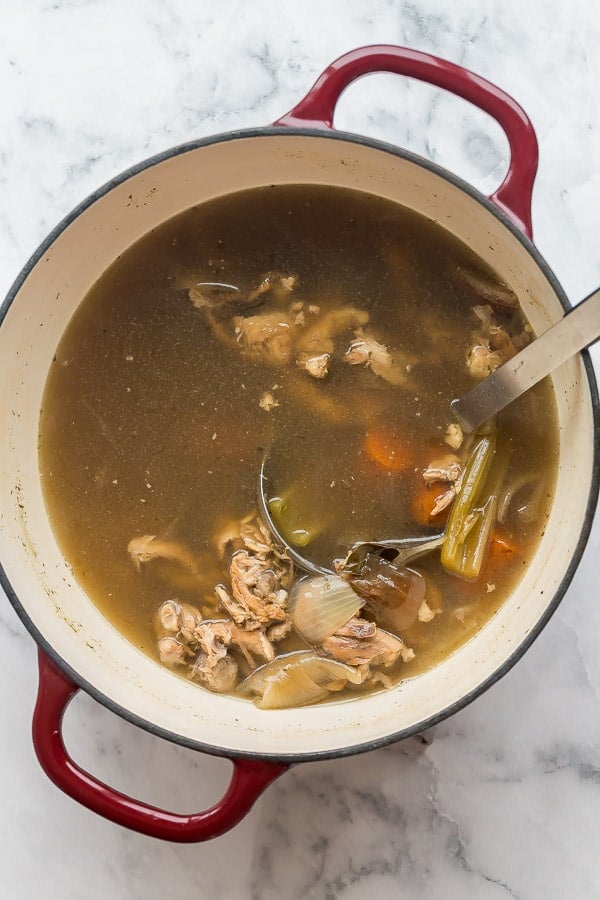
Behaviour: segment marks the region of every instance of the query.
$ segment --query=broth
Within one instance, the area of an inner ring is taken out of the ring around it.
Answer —
[[[488,304],[490,289],[502,302],[507,290],[471,251],[437,225],[390,201],[357,191],[310,185],[287,185],[254,189],[222,197],[186,211],[145,236],[116,260],[83,300],[62,338],[49,373],[40,420],[40,464],[47,507],[58,542],[78,581],[101,611],[136,647],[157,658],[155,616],[163,601],[175,597],[213,620],[227,617],[213,590],[221,582],[229,590],[227,567],[215,549],[215,535],[231,520],[243,518],[256,507],[257,472],[267,450],[271,496],[284,499],[274,508],[314,562],[328,567],[357,541],[407,536],[443,529],[444,515],[422,517],[422,504],[431,501],[422,477],[430,463],[456,451],[464,468],[467,445],[454,449],[446,443],[450,401],[476,383],[464,360],[487,309],[493,311],[493,323],[516,340],[527,335],[519,311],[501,302]],[[427,579],[429,608],[399,635],[415,657],[383,668],[393,678],[410,677],[438,663],[478,631],[514,588],[537,545],[549,513],[558,457],[558,433],[552,387],[546,379],[498,417],[497,432],[506,457],[500,526],[480,578],[470,583],[442,569],[438,551],[410,564]],[[368,313],[369,323],[353,322],[332,338],[326,377],[316,378],[302,367],[305,349],[277,363],[252,348],[246,329],[249,318],[262,316],[266,307],[286,314],[299,348],[308,330],[347,309]],[[141,535],[162,542],[185,556],[147,562],[140,550],[132,566],[130,541]],[[379,370],[371,347],[364,360],[348,366],[347,352],[369,338],[389,353]],[[276,643],[277,654],[307,647],[294,632]],[[195,287],[199,282],[231,285],[238,289]],[[432,488],[440,495],[454,484],[447,481]],[[276,273],[260,294],[266,272]],[[358,696],[353,685],[340,696]]]

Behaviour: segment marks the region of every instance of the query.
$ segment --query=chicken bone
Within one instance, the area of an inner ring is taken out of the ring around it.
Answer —
[[[186,644],[193,644],[198,643],[198,629],[204,619],[199,610],[190,604],[173,599],[169,599],[160,606],[155,619],[155,629],[158,635],[175,635]]]
[[[237,677],[237,663],[228,653],[228,648],[232,638],[232,624],[228,621],[217,620],[204,622],[197,628],[197,637],[200,650],[190,671],[189,675],[192,680],[197,680],[213,691],[220,692],[231,690],[235,685]]]
[[[297,342],[297,349],[299,353],[305,353],[312,357],[322,354],[332,354],[334,350],[334,344],[335,338],[348,331],[354,330],[367,324],[369,320],[369,312],[350,307],[326,311],[312,324],[302,332]]]
[[[157,642],[157,646],[160,662],[164,665],[172,667],[180,665],[187,665],[193,655],[186,645],[173,636],[162,636]]]

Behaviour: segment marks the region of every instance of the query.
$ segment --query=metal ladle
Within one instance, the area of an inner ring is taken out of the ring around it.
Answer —
[[[409,560],[425,554],[440,546],[444,539],[444,533],[429,533],[427,535],[396,539],[386,539],[379,541],[357,542],[351,548],[345,570],[352,571],[354,557],[362,559],[368,553],[387,556],[403,566]],[[332,574],[333,570],[320,566],[302,556],[281,534],[274,521],[269,508],[266,493],[268,477],[265,473],[265,465],[269,456],[265,454],[259,471],[257,495],[259,513],[276,541],[285,548],[290,559],[301,569],[312,574]],[[385,551],[396,551],[388,554]]]

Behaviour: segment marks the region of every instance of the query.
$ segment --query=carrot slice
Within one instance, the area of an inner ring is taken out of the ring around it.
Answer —
[[[414,462],[411,450],[406,441],[399,437],[394,430],[388,427],[381,427],[369,431],[366,436],[364,446],[367,456],[378,465],[388,471],[399,472],[410,468]]]

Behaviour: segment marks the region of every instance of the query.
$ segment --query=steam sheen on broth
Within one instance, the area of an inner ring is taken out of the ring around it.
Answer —
[[[472,252],[436,224],[392,202],[360,192],[309,184],[256,188],[223,197],[186,211],[142,238],[113,263],[85,297],[64,334],[49,372],[40,421],[40,463],[46,502],[57,540],[78,581],[107,618],[137,647],[208,689],[241,693],[266,708],[358,696],[431,668],[473,636],[509,596],[536,548],[549,513],[559,451],[551,382],[541,383],[507,409],[485,432],[465,440],[449,416],[449,404],[533,337],[513,294]],[[441,532],[449,514],[455,545],[434,551],[401,567],[376,553],[343,570],[343,561],[355,542]],[[256,513],[257,474],[266,451],[269,457],[269,509],[280,530],[299,552],[325,568],[342,572],[323,583],[304,582]],[[469,479],[478,464],[477,487],[469,505]],[[340,621],[327,634],[331,609]],[[479,575],[468,568],[479,553]]]

